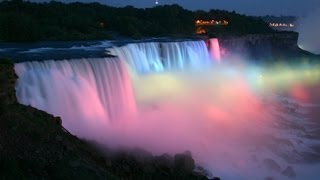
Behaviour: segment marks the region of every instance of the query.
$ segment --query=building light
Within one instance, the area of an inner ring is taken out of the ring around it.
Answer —
[[[199,20],[199,19],[195,21],[195,24],[199,26],[208,26],[223,25],[228,25],[229,23],[228,21],[224,20],[220,20],[218,21],[213,19],[211,20]]]
[[[104,28],[105,27],[105,23],[103,22],[101,22],[99,23],[100,27]]]
[[[269,23],[269,26],[272,27],[286,27],[293,28],[295,25],[292,23],[271,23],[273,22]]]

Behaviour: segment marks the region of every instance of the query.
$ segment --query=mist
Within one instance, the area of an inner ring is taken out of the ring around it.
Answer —
[[[305,17],[304,18],[300,18],[298,22],[299,22],[298,33],[299,31],[299,39],[298,43],[299,47],[303,49],[311,52],[316,54],[320,54],[320,37],[318,33],[319,33],[320,25],[319,16],[320,18],[320,9],[310,13]]]
[[[305,130],[309,127],[309,122],[305,118],[306,109],[320,105],[308,102],[309,93],[306,89],[318,83],[320,73],[317,67],[305,70],[293,69],[286,67],[266,69],[248,64],[226,64],[222,63],[206,69],[185,69],[181,71],[173,71],[145,74],[137,74],[133,72],[126,74],[119,74],[112,80],[112,71],[105,75],[108,79],[113,81],[113,89],[117,90],[119,85],[127,90],[121,91],[111,91],[118,100],[114,105],[121,103],[119,97],[126,95],[131,110],[121,111],[116,118],[111,119],[104,107],[97,89],[87,71],[85,74],[79,70],[89,66],[80,66],[81,62],[85,64],[86,60],[60,61],[62,70],[51,61],[52,67],[46,62],[38,68],[26,70],[22,67],[33,67],[30,65],[16,64],[16,71],[19,77],[17,88],[18,100],[24,104],[28,104],[58,116],[62,117],[64,127],[73,134],[79,137],[95,141],[113,149],[138,147],[151,152],[155,155],[166,153],[172,154],[190,151],[197,164],[207,168],[214,176],[218,176],[224,179],[262,179],[268,177],[283,179],[297,178],[316,179],[320,174],[310,172],[303,163],[307,161],[303,155],[306,152],[312,152],[309,147],[315,143],[312,139],[306,138]],[[67,65],[62,63],[79,64],[76,72],[68,71]],[[129,78],[133,89],[126,82],[124,86],[118,80],[128,82]],[[288,168],[293,170],[293,174],[285,173]],[[102,60],[90,60],[95,61],[102,63]],[[134,100],[130,94],[134,93]]]

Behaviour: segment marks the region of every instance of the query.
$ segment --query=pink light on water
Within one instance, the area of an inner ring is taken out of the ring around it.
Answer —
[[[291,92],[290,93],[293,98],[298,99],[302,101],[309,101],[311,97],[310,96],[306,89],[306,88],[301,85],[297,84],[298,85],[294,85],[291,89]]]
[[[208,69],[184,69],[184,71],[169,71],[158,73],[142,74],[128,73],[123,63],[115,59],[88,59],[86,60],[36,62],[16,65],[16,71],[19,77],[18,83],[16,87],[18,99],[21,103],[30,105],[62,117],[64,127],[77,136],[94,140],[109,147],[140,147],[155,154],[172,153],[179,153],[187,150],[191,151],[196,163],[206,168],[223,179],[262,179],[271,175],[278,179],[286,179],[280,172],[276,172],[265,166],[265,160],[271,159],[283,170],[292,164],[287,162],[285,158],[289,156],[295,161],[299,161],[300,156],[296,157],[296,152],[300,153],[308,150],[307,144],[311,142],[304,138],[306,131],[300,131],[309,127],[304,125],[303,113],[306,107],[297,100],[308,98],[319,92],[318,84],[320,75],[319,68],[310,69],[303,71],[282,67],[277,71],[273,69],[269,71],[252,66],[240,65],[225,65],[221,63]],[[215,59],[220,60],[218,39],[211,39],[210,51]],[[308,92],[308,86],[315,85],[313,93]],[[276,91],[286,92],[288,96],[275,94]],[[298,165],[293,165],[298,175]],[[299,175],[296,179],[303,179]]]
[[[211,58],[216,61],[219,62],[221,61],[221,56],[219,42],[217,38],[213,38],[209,40],[209,49]]]

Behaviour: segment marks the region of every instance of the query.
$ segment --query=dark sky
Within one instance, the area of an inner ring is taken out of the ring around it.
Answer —
[[[268,14],[277,15],[295,15],[299,16],[306,15],[311,11],[313,11],[318,8],[320,8],[320,0],[158,0],[160,4],[171,4],[176,3],[181,5],[186,8],[194,10],[197,9],[205,9],[203,10],[212,9],[219,9],[234,10],[240,13],[251,15],[264,15]],[[121,6],[132,5],[138,7],[151,7],[155,5],[155,0],[78,0],[84,2],[91,2],[95,1],[106,4],[116,6]],[[72,2],[77,0],[61,0],[67,2]],[[37,1],[44,1],[42,0],[34,0]]]

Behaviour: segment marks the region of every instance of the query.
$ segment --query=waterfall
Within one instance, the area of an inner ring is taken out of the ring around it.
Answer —
[[[131,67],[139,72],[161,71],[163,70],[163,66],[161,62],[161,58],[160,54],[159,49],[160,48],[158,43],[138,43],[134,44],[129,44],[125,46],[121,47],[114,47],[106,50],[108,51],[113,55],[117,56],[122,60],[126,60],[126,61]]]
[[[217,38],[213,38],[209,40],[209,49],[211,58],[215,60],[216,61],[220,62],[221,61],[221,57],[220,48],[219,42]]]
[[[204,41],[197,41],[165,42],[155,42],[133,43],[120,47],[109,48],[108,51],[112,54],[118,56],[117,58],[89,58],[54,61],[54,60],[26,62],[15,64],[15,70],[18,77],[16,88],[16,93],[18,101],[22,104],[29,105],[57,116],[63,117],[63,126],[75,134],[81,134],[79,126],[83,126],[83,130],[87,129],[86,126],[100,123],[88,123],[91,121],[101,121],[109,123],[117,122],[121,119],[129,119],[124,117],[135,115],[136,109],[136,103],[131,81],[136,73],[154,72],[182,70],[190,68],[197,68],[202,69],[212,63],[208,49]]]
[[[296,179],[316,179],[320,175],[312,173],[320,168],[309,164],[317,162],[309,158],[320,156],[313,148],[318,146],[317,133],[312,133],[319,124],[314,124],[320,104],[306,103],[300,99],[312,99],[318,90],[319,71],[312,71],[306,68],[299,71],[283,68],[280,73],[274,73],[273,69],[229,63],[211,67],[215,63],[220,61],[219,39],[212,39],[207,42],[208,48],[204,41],[163,42],[138,43],[107,49],[118,58],[92,58],[55,61],[25,62],[15,64],[15,71],[18,76],[16,84],[16,95],[19,103],[32,106],[62,118],[62,125],[73,135],[97,142],[110,148],[141,148],[157,156],[164,153],[173,154],[180,153],[186,150],[190,151],[196,163],[223,179],[260,179],[264,178],[288,179],[285,174],[294,174]],[[162,72],[160,73],[144,73],[146,72]],[[282,80],[289,81],[281,84]]]
[[[211,61],[208,50],[204,41],[184,41],[182,42],[156,42],[134,43],[119,47],[115,47],[107,49],[118,58],[92,58],[54,61],[54,60],[26,62],[15,64],[15,70],[18,77],[16,88],[16,93],[18,101],[22,104],[29,105],[57,116],[62,117],[64,127],[72,131],[73,124],[81,119],[88,123],[87,119],[94,120],[102,120],[108,122],[112,122],[125,116],[130,116],[136,112],[136,104],[131,82],[130,75],[146,72],[159,72],[169,70],[179,70],[189,68],[200,68],[210,65]]]
[[[74,123],[79,123],[79,119],[98,119],[110,121],[114,120],[125,114],[135,113],[135,101],[130,79],[125,65],[117,58],[95,58],[93,59],[80,59],[56,61],[28,62],[15,64],[15,70],[18,77],[16,88],[16,93],[18,101],[22,104],[29,105],[53,114],[62,117],[64,126],[70,129]]]
[[[126,61],[132,68],[138,72],[160,72],[166,70],[173,70],[189,68],[194,68],[206,66],[210,64],[211,62],[210,56],[208,50],[204,41],[185,41],[183,42],[154,42],[140,43],[130,44],[120,47],[116,47],[108,48],[107,51],[113,55],[118,56],[122,60]]]

